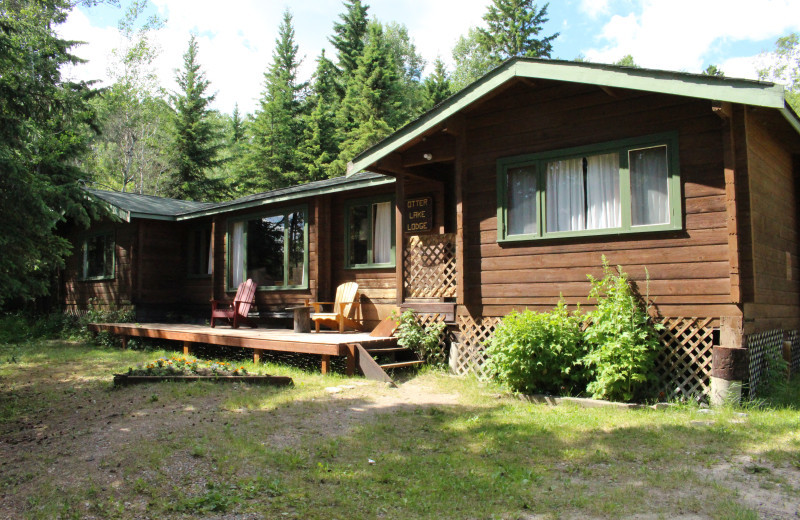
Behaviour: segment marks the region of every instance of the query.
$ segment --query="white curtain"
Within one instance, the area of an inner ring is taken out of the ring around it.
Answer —
[[[586,202],[587,213],[586,218],[586,229],[596,229],[615,228],[621,226],[619,172],[619,155],[615,153],[606,154],[587,157]]]
[[[667,150],[666,146],[660,146],[649,148],[629,151],[629,161],[631,184],[631,203],[632,225],[636,226],[669,223],[669,204],[668,185]]]
[[[391,259],[391,216],[392,206],[390,202],[374,203],[374,225],[373,248],[373,263],[389,263]]]
[[[515,235],[536,234],[538,230],[536,208],[537,178],[534,166],[514,168],[508,169],[507,180],[508,185],[507,230],[507,235]]]
[[[547,164],[546,204],[547,232],[580,230],[585,229],[584,211],[583,158],[577,158],[551,162]]]
[[[208,257],[207,274],[212,274],[213,270],[213,234],[209,233]]]
[[[237,287],[243,282],[244,258],[244,232],[246,221],[240,221],[234,223],[231,235],[231,287]]]

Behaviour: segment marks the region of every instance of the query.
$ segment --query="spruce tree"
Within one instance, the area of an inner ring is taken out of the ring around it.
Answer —
[[[358,67],[358,60],[363,53],[366,35],[368,31],[368,21],[367,12],[370,6],[363,4],[358,0],[346,0],[344,4],[346,11],[338,16],[342,23],[334,23],[334,35],[329,38],[330,43],[337,49],[338,69],[345,84]]]
[[[345,132],[345,136],[338,158],[331,166],[331,176],[343,175],[346,171],[347,163],[359,153],[388,135],[408,118],[403,106],[402,85],[391,50],[383,34],[382,26],[376,22],[370,24],[367,42],[364,53],[359,59],[358,68],[348,85],[346,94],[336,121]]]
[[[81,189],[81,181],[91,179],[91,173],[79,167],[79,160],[88,150],[88,140],[96,126],[95,114],[88,101],[96,93],[85,83],[74,83],[61,78],[62,67],[81,61],[70,52],[74,42],[65,41],[57,35],[56,27],[67,19],[72,4],[65,0],[53,0],[46,2],[20,0],[0,3],[0,306],[12,300],[25,301],[48,293],[57,269],[64,266],[64,259],[71,251],[70,242],[55,232],[58,226],[68,219],[87,226],[94,207],[88,204],[85,191]]]
[[[299,47],[296,43],[291,13],[286,10],[279,28],[279,33],[273,53],[273,62],[265,76],[265,89],[250,129],[250,140],[247,146],[244,168],[240,173],[240,187],[245,194],[284,187],[298,182],[303,176],[298,149],[303,135],[301,98],[308,84],[298,82],[297,74],[300,63],[297,56]]]
[[[440,103],[447,98],[453,93],[451,83],[444,62],[438,57],[434,63],[434,72],[426,78],[424,82],[425,96],[423,107],[424,111],[428,111]]]
[[[307,98],[310,113],[305,118],[304,133],[300,148],[300,159],[303,164],[304,177],[300,181],[313,181],[328,178],[331,164],[339,154],[339,145],[341,141],[341,135],[336,124],[336,116],[340,102],[337,95],[336,76],[336,68],[332,61],[326,58],[324,48],[317,62],[317,68],[313,78],[312,94]]]
[[[547,17],[548,3],[539,9],[533,0],[493,0],[483,18],[488,27],[479,29],[480,34],[479,41],[490,53],[497,65],[504,60],[513,57],[532,57],[549,58],[552,52],[552,41],[559,36],[559,32],[543,38],[539,36],[545,23],[549,21]]]
[[[220,131],[210,117],[211,113],[209,106],[216,95],[206,95],[209,84],[197,61],[198,47],[196,36],[191,35],[187,52],[183,55],[184,65],[183,70],[176,70],[176,78],[180,91],[170,97],[174,111],[173,127],[174,131],[174,169],[170,183],[170,192],[174,197],[195,200],[214,200],[224,196],[222,182],[209,176],[212,168],[219,166],[223,161],[217,157],[223,146],[220,140]]]

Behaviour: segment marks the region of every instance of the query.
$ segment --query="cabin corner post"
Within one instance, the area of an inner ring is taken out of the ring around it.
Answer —
[[[210,253],[212,261],[211,274],[211,278],[210,299],[217,299],[216,294],[216,285],[218,277],[218,264],[216,255],[217,249],[216,247],[217,243],[217,232],[219,228],[218,223],[218,218],[214,216],[211,223],[211,236],[210,247],[211,251]]]
[[[466,241],[464,236],[465,220],[464,185],[464,156],[466,148],[466,126],[464,116],[460,115],[453,118],[452,124],[453,130],[456,135],[454,179],[455,181],[456,213],[456,305],[465,305],[466,299],[465,274],[464,270],[466,249]]]
[[[402,305],[404,298],[404,260],[405,254],[404,250],[405,246],[404,236],[405,194],[405,175],[402,171],[396,174],[395,189],[395,254],[396,276],[396,306]]]
[[[726,218],[728,237],[730,292],[730,302],[741,306],[742,302],[740,269],[741,257],[738,220],[741,216],[737,210],[737,175],[735,147],[736,143],[732,125],[733,110],[730,103],[723,103],[717,112],[722,120],[722,135],[723,169],[725,189]]]

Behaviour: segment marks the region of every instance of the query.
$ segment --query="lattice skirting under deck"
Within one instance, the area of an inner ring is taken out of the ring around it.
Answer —
[[[660,396],[671,399],[705,396],[710,393],[710,380],[714,330],[712,326],[712,318],[677,317],[675,318],[663,318],[659,321],[664,328],[659,333],[659,338],[662,345],[656,359],[657,390]]]
[[[750,398],[757,397],[764,389],[770,367],[770,359],[781,358],[784,339],[787,334],[782,329],[775,329],[751,334],[746,337],[746,342],[749,360],[748,364],[749,378],[746,385]],[[797,337],[797,331],[790,331],[788,335]]]

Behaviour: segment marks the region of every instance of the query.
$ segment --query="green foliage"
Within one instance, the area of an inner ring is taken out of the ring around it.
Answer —
[[[725,77],[724,72],[715,65],[712,64],[707,66],[707,67],[702,73],[703,75],[710,76],[721,77]]]
[[[487,28],[480,28],[478,41],[489,53],[493,61],[497,64],[511,57],[530,57],[549,58],[552,52],[552,41],[558,37],[559,33],[555,33],[549,36],[539,36],[542,31],[543,25],[548,22],[547,11],[549,4],[545,4],[540,8],[531,0],[493,0],[482,19],[487,23]]]
[[[337,119],[338,126],[345,131],[339,155],[332,165],[330,176],[337,176],[345,174],[347,163],[362,151],[378,142],[407,120],[409,114],[405,111],[402,83],[392,50],[380,24],[376,22],[369,25],[368,42],[364,49],[364,54],[359,58],[358,67],[349,82]]]
[[[423,111],[428,111],[449,97],[453,94],[453,88],[444,63],[439,57],[434,63],[434,71],[431,75],[427,77],[423,84],[424,88],[424,96]]]
[[[297,183],[302,177],[299,150],[303,136],[302,121],[303,106],[300,101],[308,84],[298,82],[297,75],[300,63],[297,57],[298,52],[291,14],[287,9],[284,13],[273,53],[273,62],[265,76],[265,90],[250,128],[250,136],[239,177],[245,193],[276,189]]]
[[[197,61],[198,47],[196,36],[191,34],[187,51],[183,56],[184,68],[176,72],[176,78],[180,91],[171,97],[174,113],[172,120],[174,142],[172,151],[174,168],[170,182],[170,195],[177,198],[206,201],[223,199],[226,195],[221,180],[209,176],[211,169],[220,165],[222,161],[218,157],[223,145],[220,141],[221,130],[212,119],[209,107],[215,96],[206,94],[209,84]]]
[[[161,357],[152,361],[140,364],[136,368],[130,367],[127,372],[128,375],[155,376],[183,375],[188,376],[196,375],[201,376],[233,376],[248,375],[248,371],[242,366],[237,366],[227,362],[217,361],[202,361],[181,356],[173,356],[169,357]]]
[[[774,52],[767,54],[762,54],[761,58],[766,62],[765,66],[758,71],[760,79],[773,81],[787,85],[786,99],[795,111],[800,111],[800,33],[792,33],[777,39]]]
[[[425,362],[441,367],[447,363],[446,352],[439,345],[446,327],[445,322],[439,322],[423,327],[417,320],[413,311],[407,310],[400,315],[397,333],[398,345],[411,349]]]
[[[452,54],[455,65],[455,69],[452,75],[453,90],[455,92],[459,91],[478,79],[498,64],[493,60],[489,51],[479,41],[480,34],[478,28],[469,28],[468,35],[459,37],[453,49]]]
[[[644,398],[648,383],[654,379],[653,369],[659,343],[656,331],[662,326],[653,324],[640,297],[633,292],[627,276],[619,266],[614,272],[603,257],[604,276],[601,280],[588,275],[591,285],[590,298],[596,300],[596,308],[587,315],[588,326],[584,334],[584,341],[588,352],[583,360],[592,378],[587,388],[594,398],[629,401]]]
[[[491,339],[487,351],[489,359],[487,363],[488,372],[513,391],[529,393],[550,393],[563,394],[581,382],[582,377],[580,361],[584,353],[581,344],[581,317],[579,311],[570,313],[563,299],[550,313],[539,313],[527,310],[521,313],[515,311],[504,318]]]
[[[613,63],[613,65],[620,66],[635,68],[642,68],[636,64],[632,55],[631,54],[627,54],[617,61]]]
[[[773,349],[765,352],[765,370],[763,374],[763,381],[759,384],[758,391],[758,395],[779,395],[785,392],[788,385],[788,381],[789,365],[783,357],[780,349]]]
[[[338,156],[341,136],[336,124],[336,116],[340,102],[337,92],[337,71],[333,62],[326,57],[324,49],[317,61],[317,68],[313,78],[313,84],[312,93],[307,99],[309,113],[305,117],[303,127],[304,132],[299,151],[300,160],[303,164],[304,178],[300,181],[313,181],[327,178],[331,164]]]
[[[334,23],[334,35],[328,40],[337,50],[339,77],[345,78],[345,82],[352,76],[358,66],[358,60],[363,53],[365,38],[367,33],[368,21],[367,12],[370,6],[361,4],[361,0],[345,0],[345,12],[339,15],[341,22]],[[340,93],[341,98],[344,93],[343,89]]]
[[[69,52],[74,43],[58,38],[55,27],[66,20],[72,4],[65,0],[39,1],[21,0],[0,3],[0,223],[0,305],[12,299],[28,300],[48,293],[53,283],[56,270],[64,266],[64,258],[72,250],[69,242],[56,234],[57,225],[69,219],[85,226],[96,211],[85,198],[79,182],[90,176],[78,166],[77,159],[87,151],[89,137],[96,128],[96,118],[89,102],[95,93],[88,84],[68,82],[61,77],[61,68],[80,61]]]

